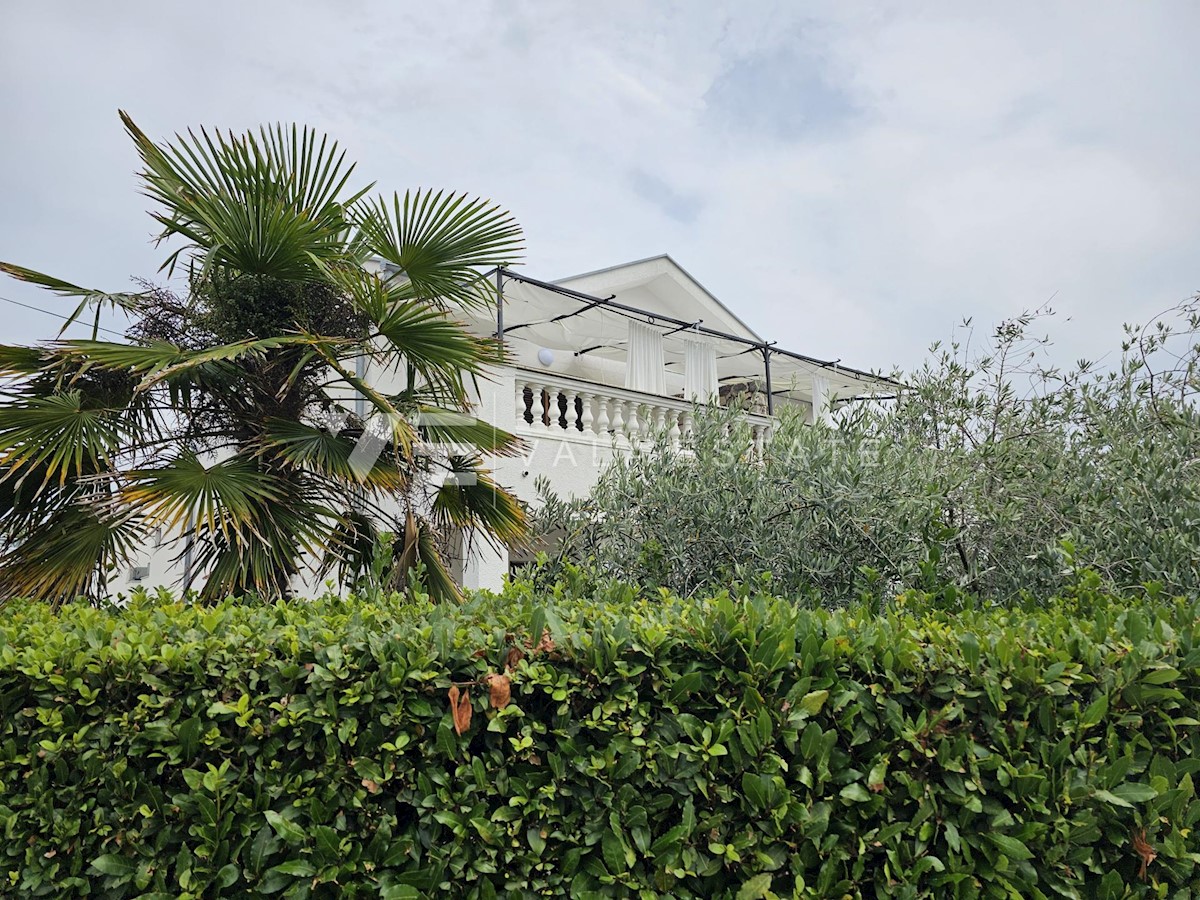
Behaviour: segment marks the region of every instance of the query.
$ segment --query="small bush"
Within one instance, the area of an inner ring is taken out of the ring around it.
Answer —
[[[398,599],[266,605],[231,600],[208,609],[140,596],[124,608],[10,606],[0,634],[0,894],[23,896],[178,897],[272,895],[291,897],[543,896],[1189,897],[1198,881],[1200,804],[1194,786],[1200,764],[1200,633],[1194,601],[1101,596],[1094,580],[1045,610],[936,611],[924,595],[905,595],[887,612],[805,610],[770,595],[682,599],[612,584],[585,593],[568,584],[540,598],[524,583],[454,608]]]

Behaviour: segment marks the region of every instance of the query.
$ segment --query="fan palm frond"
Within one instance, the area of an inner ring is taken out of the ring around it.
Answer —
[[[67,316],[59,332],[60,336],[72,324],[80,320],[84,312],[90,307],[94,307],[93,338],[99,330],[100,315],[104,307],[135,315],[141,308],[145,295],[138,293],[110,293],[83,288],[49,275],[9,263],[0,262],[0,272],[27,283],[34,284],[62,297],[77,298],[79,302],[72,313]]]
[[[348,509],[341,512],[335,519],[326,541],[318,575],[322,577],[337,569],[339,583],[352,586],[359,578],[370,570],[381,550],[380,545],[383,537],[374,519],[360,510]]]
[[[162,341],[136,344],[90,340],[64,340],[48,345],[43,352],[43,367],[49,369],[70,367],[71,373],[81,373],[93,368],[115,371],[122,371],[141,376],[153,375],[171,367],[186,358],[185,351],[175,345]]]
[[[406,588],[407,581],[419,575],[424,586],[434,600],[459,602],[462,598],[462,593],[449,571],[443,558],[435,533],[429,524],[420,520],[409,509],[402,529],[396,541],[397,551],[394,562],[394,570],[397,578],[402,579]]]
[[[186,453],[160,467],[130,470],[122,475],[121,498],[124,505],[141,515],[152,527],[160,525],[185,530],[195,527],[221,533],[226,539],[263,540],[260,527],[264,512],[286,496],[286,490],[280,479],[258,466],[252,457],[238,455],[207,465],[194,454]]]
[[[415,544],[415,552],[416,564],[409,571],[420,573],[422,585],[428,592],[431,598],[440,602],[461,602],[463,594],[446,564],[434,532],[425,525],[418,529]]]
[[[393,400],[347,369],[337,357],[325,347],[318,345],[314,348],[325,362],[347,386],[358,392],[373,407],[380,425],[383,438],[406,454],[410,454],[416,435],[405,414],[406,410],[396,404]]]
[[[263,457],[285,460],[292,465],[309,470],[335,482],[343,488],[359,486],[375,491],[400,492],[406,485],[409,477],[396,466],[390,454],[367,454],[356,457],[357,441],[321,428],[288,420],[273,418],[264,422],[261,436]]]
[[[448,456],[465,456],[479,452],[500,456],[515,456],[523,450],[524,444],[519,438],[469,413],[425,404],[418,407],[417,418],[420,428],[423,443],[427,445],[439,445]]]
[[[95,406],[80,390],[71,390],[0,405],[0,479],[19,479],[32,469],[40,473],[43,485],[53,483],[63,485],[67,480],[89,475],[111,467],[125,436],[116,410]]]
[[[308,347],[321,346],[324,352],[330,353],[329,346],[338,344],[339,340],[303,334],[297,334],[242,341],[197,351],[181,353],[176,362],[158,370],[147,373],[139,386],[139,390],[145,390],[162,381],[169,381],[192,370],[205,367],[215,363],[233,362],[246,357],[262,357],[269,351],[287,347]]]
[[[524,539],[528,532],[528,523],[524,507],[511,493],[497,485],[474,459],[456,459],[451,467],[452,474],[437,491],[432,507],[432,518],[444,529],[453,528],[475,530],[487,537],[491,536],[507,544],[515,544]]]
[[[512,264],[520,259],[523,249],[521,230],[508,212],[489,201],[455,193],[418,190],[394,195],[390,202],[384,197],[360,200],[353,206],[353,217],[370,252],[398,267],[401,272],[388,284],[402,296],[440,306],[479,307],[494,302],[495,295],[481,270]]]
[[[421,301],[400,298],[373,279],[358,292],[357,301],[371,322],[373,354],[377,359],[399,363],[411,368],[420,383],[449,402],[461,405],[467,405],[466,379],[485,374],[487,365],[503,362],[503,354],[494,341],[471,334],[463,323],[453,318],[446,312]]]
[[[80,596],[93,595],[103,587],[107,575],[111,570],[128,561],[146,539],[147,533],[135,516],[107,511],[101,506],[76,504],[61,507],[47,520],[0,556],[0,598],[27,597],[42,599],[56,605]]]
[[[354,169],[336,143],[307,129],[264,128],[256,135],[201,131],[176,136],[176,143],[156,144],[122,110],[121,117],[145,165],[142,174],[146,194],[162,207],[151,215],[164,227],[159,240],[179,236],[186,243],[169,256],[163,267],[170,270],[185,251],[195,254],[204,272],[221,269],[288,280],[320,279],[327,268],[346,264],[347,208],[370,190],[370,185],[343,197]]]
[[[44,351],[40,348],[22,346],[0,345],[0,377],[21,376],[28,376],[39,372],[46,363]]]

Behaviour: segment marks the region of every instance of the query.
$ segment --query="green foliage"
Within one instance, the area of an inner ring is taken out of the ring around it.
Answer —
[[[1047,609],[943,612],[929,595],[906,593],[880,615],[862,608],[806,610],[768,594],[684,599],[614,583],[589,586],[569,567],[566,582],[541,595],[524,582],[454,607],[396,595],[297,604],[226,601],[208,609],[139,594],[124,608],[9,606],[0,639],[0,894],[19,896],[194,897],[640,896],[645,897],[1190,897],[1200,876],[1200,805],[1194,785],[1200,765],[1200,609],[1194,601],[1106,596],[1092,574]],[[489,705],[485,677],[509,667],[512,703]],[[466,692],[473,716],[460,735],[447,698],[452,684]]]
[[[1169,592],[1196,594],[1200,586],[1200,408],[1200,306],[1187,303],[1145,329],[1130,329],[1120,362],[1104,373],[1083,362],[1072,372],[1041,369],[1040,342],[1029,337],[1033,316],[1002,324],[983,351],[957,345],[938,352],[893,404],[850,404],[841,411],[836,427],[813,426],[788,411],[760,456],[735,409],[699,413],[687,453],[664,440],[616,459],[587,498],[576,502],[548,496],[538,514],[539,531],[561,539],[559,557],[652,587],[663,586],[684,595],[770,574],[775,590],[837,604],[948,585],[946,600],[957,605],[965,594],[1005,603],[1052,595],[1072,580],[1075,567],[1094,568],[1112,588],[1125,591],[1153,581]]]

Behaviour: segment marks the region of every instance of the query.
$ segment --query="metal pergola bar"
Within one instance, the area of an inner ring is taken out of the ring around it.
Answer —
[[[503,279],[503,269],[497,268],[495,272],[496,280],[497,310],[497,323],[496,336],[498,340],[502,340],[505,332],[504,323]]]
[[[549,320],[552,324],[584,313],[596,307],[607,303],[615,298],[615,294],[607,298],[602,298],[589,302],[580,309],[570,313],[566,313],[555,317]]]
[[[765,376],[765,387],[767,407],[767,415],[774,415],[774,398],[772,388],[772,384],[770,358],[771,351],[770,347],[764,344],[762,348],[762,352]]]
[[[609,297],[589,302],[578,310],[550,318],[546,323],[538,322],[532,322],[522,323],[505,328],[502,328],[502,320],[498,320],[498,333],[503,334],[510,333],[522,328],[531,327],[540,324],[550,324],[559,322],[582,314],[592,309],[605,304],[613,298]]]
[[[695,322],[684,325],[680,325],[670,330],[664,332],[663,337],[668,336],[684,330],[693,330],[703,322],[702,319]]]
[[[609,298],[601,298],[517,273],[501,266],[496,270],[498,279],[502,273],[504,277],[584,302],[591,307],[602,305],[619,311],[678,326],[675,330],[687,329],[716,338],[742,344],[757,349],[764,354],[769,398],[770,389],[769,354],[778,354],[820,368],[844,373],[895,387],[904,387],[893,379],[850,367],[840,365],[840,361],[822,360],[779,348],[768,342],[750,339],[670,316],[621,303]],[[577,355],[601,348],[591,347],[581,351],[577,351]]]

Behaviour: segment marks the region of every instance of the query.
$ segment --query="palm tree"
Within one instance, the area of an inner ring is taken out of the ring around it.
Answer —
[[[192,133],[156,145],[122,111],[121,116],[144,164],[139,176],[169,253],[161,270],[187,272],[184,296],[143,283],[140,293],[95,292],[19,266],[0,263],[3,272],[79,302],[69,321],[94,311],[91,339],[62,339],[36,346],[0,346],[0,533],[0,597],[37,596],[53,602],[106,591],[106,580],[161,528],[189,560],[204,598],[247,592],[282,597],[309,560],[347,580],[364,569],[383,534],[393,534],[397,584],[419,572],[435,597],[459,596],[445,561],[446,541],[459,528],[510,544],[524,536],[526,519],[518,502],[489,478],[482,455],[514,452],[515,438],[469,416],[471,386],[503,353],[496,341],[470,334],[453,311],[493,300],[481,269],[511,262],[520,250],[520,229],[506,212],[481,199],[419,191],[386,198],[349,186],[354,170],[336,144],[308,129],[267,127],[254,134]],[[132,323],[125,342],[99,341],[100,311],[107,306],[123,310]],[[387,278],[371,270],[371,260],[382,261]],[[364,362],[384,379],[364,378]]]

